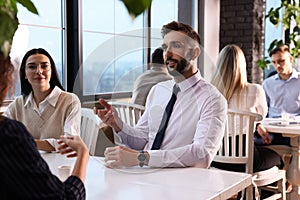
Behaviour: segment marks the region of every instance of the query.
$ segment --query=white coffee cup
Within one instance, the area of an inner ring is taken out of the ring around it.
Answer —
[[[282,124],[285,125],[289,125],[290,118],[290,114],[288,113],[284,113],[286,112],[282,113],[281,118],[282,116]]]
[[[58,167],[58,175],[61,181],[64,181],[71,175],[73,167],[69,165],[62,165]]]

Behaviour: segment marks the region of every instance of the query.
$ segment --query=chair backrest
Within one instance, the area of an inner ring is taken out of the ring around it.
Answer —
[[[253,152],[254,146],[253,137],[255,122],[261,120],[262,116],[258,114],[245,111],[236,110],[228,109],[227,116],[227,120],[226,127],[223,140],[221,146],[214,159],[214,161],[222,163],[241,164],[245,164],[245,172],[253,174]]]
[[[129,103],[116,101],[112,101],[108,103],[113,106],[117,111],[119,116],[122,120],[124,122],[131,126],[135,126],[139,119],[143,113],[145,109],[145,107],[141,105]]]
[[[0,108],[0,114],[3,114],[6,110],[8,108],[9,104],[13,102],[15,100],[4,100],[1,105]]]
[[[89,108],[81,108],[81,132],[80,132],[82,140],[84,141],[91,155],[94,155],[96,146],[97,139],[100,127],[100,120],[98,116],[94,114],[93,110]]]

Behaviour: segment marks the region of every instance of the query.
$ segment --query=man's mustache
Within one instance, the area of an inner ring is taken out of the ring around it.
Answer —
[[[178,60],[173,59],[171,58],[167,58],[165,62],[165,64],[166,64],[171,61],[172,62],[178,63]]]

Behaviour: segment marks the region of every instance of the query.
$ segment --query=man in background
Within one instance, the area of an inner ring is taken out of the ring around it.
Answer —
[[[266,79],[265,79],[262,85],[265,92],[268,106],[269,110],[268,113],[268,117],[275,118],[282,117],[282,114],[287,113],[292,117],[300,114],[300,102],[299,98],[300,94],[300,72],[298,72],[292,67],[293,62],[293,58],[287,45],[279,45],[269,53],[272,63],[277,72],[278,73]],[[279,134],[269,133],[261,124],[257,126],[257,130],[259,134],[264,139],[263,144],[284,145],[290,145],[290,139]]]
[[[163,54],[163,49],[161,48],[157,48],[152,54],[151,64],[150,62],[151,69],[149,70],[148,70],[137,78],[134,84],[132,99],[132,103],[141,105],[145,106],[146,99],[151,88],[159,82],[170,80],[173,78],[168,74],[168,73],[167,69],[164,63]]]

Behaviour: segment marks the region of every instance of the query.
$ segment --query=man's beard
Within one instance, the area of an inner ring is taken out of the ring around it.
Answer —
[[[190,64],[191,63],[187,60],[183,58],[183,59],[178,62],[179,61],[169,58],[171,59],[167,59],[167,61],[169,60],[176,61],[176,68],[173,68],[167,67],[169,74],[173,76],[182,76],[184,72],[185,72],[187,68]]]

